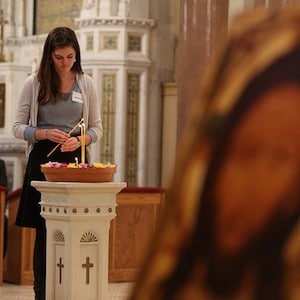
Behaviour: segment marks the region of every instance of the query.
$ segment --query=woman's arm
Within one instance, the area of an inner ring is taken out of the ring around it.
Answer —
[[[99,99],[95,85],[92,79],[88,75],[84,75],[84,83],[82,92],[84,99],[85,97],[83,116],[85,120],[86,126],[86,143],[87,145],[101,139],[103,132],[100,112]]]
[[[33,76],[29,76],[25,81],[22,89],[20,93],[19,99],[17,105],[16,113],[12,128],[14,136],[20,139],[24,139],[24,133],[26,129],[26,128],[30,127],[30,121],[31,117],[30,117],[32,109],[33,102],[36,94],[35,88],[37,88],[37,85]]]

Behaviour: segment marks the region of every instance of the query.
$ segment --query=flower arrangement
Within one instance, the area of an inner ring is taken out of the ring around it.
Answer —
[[[66,164],[68,163],[53,162],[49,161],[50,162],[41,165],[41,167],[56,168],[70,168],[74,169],[79,168],[102,168],[100,169],[107,168],[115,168],[115,164],[109,163],[111,162],[105,163],[96,162],[92,163],[77,163],[79,162],[71,163]]]
[[[98,162],[92,163],[79,163],[78,163],[77,159],[75,163],[68,163],[52,162],[50,161],[46,163],[41,165],[41,170],[44,174],[47,181],[74,182],[107,182],[112,181],[114,173],[116,172],[116,165],[111,163],[102,163]]]

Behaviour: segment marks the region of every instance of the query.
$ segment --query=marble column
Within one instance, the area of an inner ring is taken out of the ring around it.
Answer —
[[[128,17],[129,11],[129,1],[127,0],[120,0],[118,10],[118,16],[121,17]]]
[[[41,215],[46,219],[47,235],[47,262],[46,285],[46,300],[103,300],[108,299],[108,280],[109,234],[110,222],[116,215],[116,194],[126,186],[126,182],[89,183],[33,181],[31,184],[41,192]]]
[[[162,159],[161,182],[162,187],[169,188],[172,178],[174,169],[176,152],[176,146],[177,142],[175,133],[177,129],[176,117],[177,113],[177,83],[163,83],[163,116],[162,139]]]
[[[101,17],[107,17],[111,16],[111,4],[112,6],[111,0],[101,0],[99,4],[99,14],[97,14]]]
[[[16,16],[16,36],[19,37],[24,37],[26,33],[25,18],[25,2],[24,0],[20,0],[16,2],[16,10],[15,8]]]
[[[7,37],[15,37],[15,1],[13,0],[7,0],[6,5],[6,12],[4,16],[4,17],[8,22],[9,23],[5,25],[4,30],[4,36]]]
[[[201,89],[201,83],[207,67],[216,51],[226,36],[227,30],[229,0],[222,1],[216,0],[181,0],[180,9],[181,14],[180,19],[179,52],[178,79],[178,134],[181,134],[189,117],[189,111],[192,105],[199,100],[199,93]]]

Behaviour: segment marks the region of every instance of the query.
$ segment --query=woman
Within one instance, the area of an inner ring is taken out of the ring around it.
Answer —
[[[58,27],[49,32],[45,42],[39,70],[26,79],[21,93],[17,108],[16,116],[13,126],[13,132],[16,138],[27,140],[27,150],[28,160],[20,203],[15,225],[26,227],[32,227],[36,229],[36,238],[34,252],[34,283],[35,299],[45,299],[46,249],[46,234],[45,221],[40,215],[40,193],[30,185],[32,180],[46,180],[40,169],[40,165],[49,161],[66,162],[75,162],[76,157],[80,158],[81,135],[78,128],[70,135],[69,133],[83,117],[87,131],[84,137],[86,146],[100,140],[102,133],[102,128],[97,94],[96,89],[91,78],[82,71],[81,64],[80,47],[74,31],[66,27]],[[61,145],[52,153],[52,149],[58,144]],[[87,147],[87,162],[89,158],[89,147]]]

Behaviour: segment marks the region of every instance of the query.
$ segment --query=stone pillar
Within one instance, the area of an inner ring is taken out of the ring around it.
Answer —
[[[118,16],[121,17],[128,17],[129,11],[129,1],[127,0],[120,0],[118,8]]]
[[[111,4],[112,6],[111,0],[101,0],[99,4],[99,11],[98,15],[101,17],[107,17],[111,16]]]
[[[19,37],[24,37],[26,34],[25,15],[25,9],[26,9],[24,0],[20,0],[16,2],[16,7],[15,11],[16,15],[16,21],[15,19],[16,25],[16,36]]]
[[[41,206],[42,210],[41,215],[46,219],[47,235],[47,263],[46,286],[46,300],[106,300],[108,295],[108,262],[109,232],[110,222],[116,215],[115,211],[116,203],[116,194],[127,185],[123,182],[89,183],[47,182],[33,181],[31,185],[41,192]]]
[[[179,68],[178,72],[179,76],[178,85],[178,123],[179,135],[181,134],[188,117],[189,111],[194,103],[199,101],[199,93],[201,89],[201,83],[207,67],[210,62],[212,57],[218,48],[221,47],[223,39],[226,37],[228,20],[228,14],[229,0],[220,1],[218,0],[181,0],[181,5],[180,9],[181,13],[180,20],[181,29],[179,39]]]
[[[163,116],[162,139],[162,157],[161,186],[165,188],[169,188],[172,178],[174,169],[176,152],[176,146],[177,142],[176,137],[177,125],[177,83],[163,83]]]
[[[4,36],[7,37],[15,37],[15,1],[13,0],[7,0],[6,5],[6,13],[4,17],[8,22],[4,29]]]

